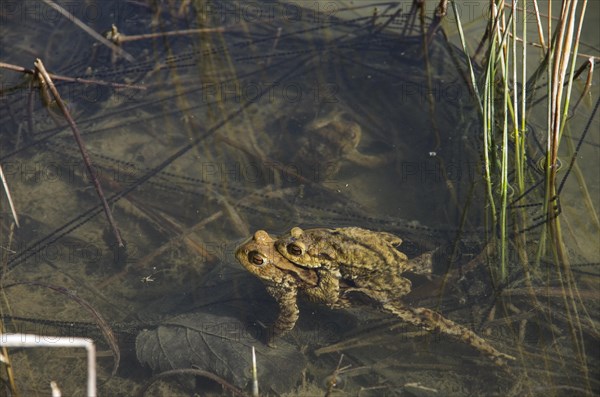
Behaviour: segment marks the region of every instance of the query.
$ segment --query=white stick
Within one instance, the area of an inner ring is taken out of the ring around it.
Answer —
[[[253,345],[252,348],[252,397],[258,397],[259,395],[259,391],[257,374],[256,359],[255,347]]]
[[[96,397],[96,375],[95,356],[96,358],[95,345],[91,339],[71,337],[64,337],[43,335],[23,334],[11,334],[7,333],[0,335],[0,346],[15,347],[82,347],[86,349],[87,353],[87,365],[88,369],[87,392],[87,397]]]

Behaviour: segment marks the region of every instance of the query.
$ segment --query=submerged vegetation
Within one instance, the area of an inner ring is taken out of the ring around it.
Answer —
[[[503,308],[510,313],[514,296],[509,289],[516,273],[528,294],[530,310],[541,313],[540,327],[553,326],[554,320],[547,301],[552,290],[554,310],[561,311],[560,329],[567,333],[585,386],[572,392],[592,393],[591,373],[597,373],[597,363],[588,355],[598,353],[585,334],[597,341],[597,304],[584,297],[589,294],[577,267],[583,257],[564,242],[564,226],[574,238],[570,217],[562,216],[561,196],[570,173],[576,173],[579,184],[575,189],[581,204],[585,206],[589,224],[578,224],[597,239],[600,226],[597,215],[597,202],[589,192],[585,176],[577,163],[582,145],[589,137],[590,127],[598,108],[598,95],[591,95],[594,67],[598,59],[588,55],[580,56],[580,41],[586,13],[587,2],[563,1],[557,15],[552,2],[543,13],[536,2],[531,2],[532,12],[525,12],[530,2],[509,4],[499,1],[490,3],[490,16],[484,37],[479,48],[486,48],[470,59],[481,59],[483,73],[479,78],[471,74],[472,86],[482,113],[483,146],[482,151],[490,234],[489,239],[495,249],[488,264],[497,285],[504,285]],[[540,126],[545,133],[537,133],[531,129],[531,119],[538,120],[545,105],[546,122]],[[525,365],[522,373],[532,375],[531,368]],[[531,38],[531,25],[534,20],[536,34]],[[465,39],[456,15],[463,45]],[[527,211],[532,207],[538,207],[538,212]],[[588,103],[585,110],[581,108],[582,103]],[[573,90],[574,84],[579,86],[579,90]],[[457,13],[456,3],[452,10]]]
[[[598,111],[600,94],[594,69],[598,62],[598,43],[586,43],[582,33],[590,23],[587,0],[555,2],[485,0],[476,18],[470,5],[446,0],[372,4],[368,2],[240,2],[223,0],[102,2],[82,1],[67,10],[54,0],[30,0],[1,7],[0,163],[4,187],[1,227],[0,331],[90,337],[98,344],[99,395],[188,395],[196,391],[216,395],[488,395],[594,395],[600,391],[598,349],[598,275],[600,226],[597,213],[600,203]],[[400,249],[411,258],[433,251],[433,276],[414,275],[407,305],[432,308],[488,340],[499,350],[516,357],[509,371],[498,370],[469,350],[438,335],[427,335],[369,307],[339,312],[308,303],[294,331],[272,349],[264,345],[265,324],[273,321],[277,309],[263,287],[237,264],[232,252],[258,228],[280,233],[295,226],[322,227],[356,226],[390,232],[402,238]],[[64,349],[18,351],[1,348],[0,389],[10,395],[49,395],[49,378],[67,395],[85,395],[83,359]],[[353,134],[311,136],[327,114],[334,114]]]

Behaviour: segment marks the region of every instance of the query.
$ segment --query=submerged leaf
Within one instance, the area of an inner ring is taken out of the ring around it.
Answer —
[[[263,385],[267,385],[277,393],[288,391],[296,385],[306,364],[306,358],[294,348],[283,341],[278,342],[277,348],[269,348],[260,341],[260,330],[242,322],[234,317],[219,316],[208,313],[192,313],[175,317],[159,325],[156,329],[143,331],[136,337],[136,353],[139,361],[155,371],[160,372],[173,369],[197,367],[211,372],[230,381],[238,387],[244,387],[251,379],[251,346],[255,345],[256,351],[259,382]]]

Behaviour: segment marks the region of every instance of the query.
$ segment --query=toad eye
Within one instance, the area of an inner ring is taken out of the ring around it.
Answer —
[[[249,262],[255,265],[260,266],[264,265],[266,262],[266,258],[260,252],[256,251],[252,251],[248,253],[248,258]]]
[[[287,251],[290,255],[297,256],[301,256],[304,252],[304,247],[302,244],[298,243],[292,243],[288,245],[287,246]]]

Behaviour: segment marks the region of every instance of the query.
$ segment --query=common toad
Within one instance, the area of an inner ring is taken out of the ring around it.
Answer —
[[[293,329],[299,316],[299,310],[297,304],[298,290],[308,290],[316,287],[319,283],[316,271],[312,269],[305,269],[292,263],[279,254],[274,245],[275,241],[266,231],[260,230],[255,232],[253,236],[237,248],[235,254],[237,260],[251,273],[258,277],[266,286],[268,292],[276,301],[279,307],[279,314],[268,337],[267,344],[272,345],[275,337],[283,334]]]
[[[305,125],[301,135],[294,144],[294,154],[291,161],[301,166],[306,165],[311,166],[323,177],[329,177],[335,175],[339,170],[344,160],[368,168],[375,168],[389,161],[389,156],[363,154],[358,148],[362,135],[362,128],[358,123],[347,111],[335,109],[323,116],[315,119]]]
[[[280,312],[273,329],[269,342],[293,328],[299,316],[297,297],[299,291],[311,301],[325,304],[332,308],[341,308],[357,304],[356,293],[365,296],[385,311],[394,314],[404,321],[430,331],[437,331],[454,337],[472,346],[489,357],[499,365],[505,365],[505,360],[514,358],[498,351],[486,341],[467,328],[458,324],[427,308],[413,308],[405,305],[398,299],[410,292],[411,282],[402,274],[409,271],[427,272],[421,267],[415,268],[404,254],[394,247],[402,241],[390,233],[377,232],[355,227],[348,228],[329,229],[321,228],[303,230],[295,227],[287,234],[275,239],[266,232],[259,230],[236,250],[236,257],[241,264],[265,283],[270,294],[278,303]]]

